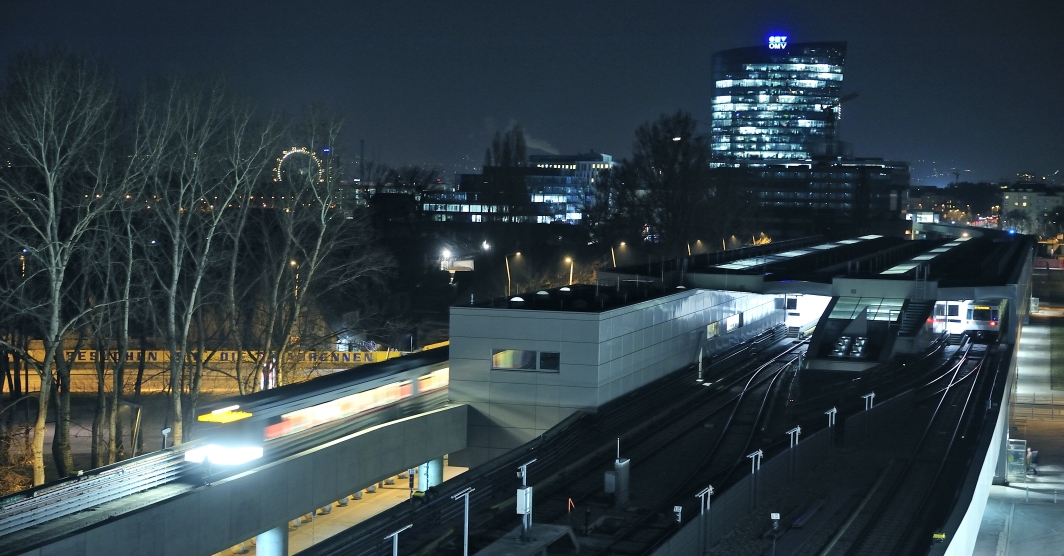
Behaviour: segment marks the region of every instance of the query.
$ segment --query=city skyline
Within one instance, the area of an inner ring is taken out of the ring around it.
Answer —
[[[925,4],[913,1],[883,5],[825,2],[816,6],[795,2],[745,4],[742,10],[722,3],[671,2],[660,5],[594,2],[577,5],[498,6],[486,3],[443,4],[409,1],[378,5],[259,3],[253,7],[190,2],[161,8],[116,0],[87,6],[46,2],[8,7],[0,27],[0,64],[21,50],[59,45],[110,64],[127,87],[172,73],[194,77],[227,77],[235,88],[263,105],[297,113],[303,105],[318,102],[349,114],[345,149],[356,154],[360,138],[366,141],[367,160],[438,165],[446,172],[478,169],[493,133],[517,121],[526,129],[534,153],[603,151],[618,159],[628,156],[635,127],[664,113],[686,110],[701,122],[710,122],[712,90],[711,57],[716,51],[765,44],[771,35],[787,35],[792,42],[844,40],[849,44],[842,94],[861,93],[845,107],[839,137],[854,145],[854,154],[906,161],[912,165],[914,185],[944,185],[959,176],[961,181],[1011,180],[1022,171],[1041,177],[1064,169],[1064,140],[1054,126],[1064,120],[1064,108],[1053,98],[1064,86],[1064,72],[1053,43],[1054,23],[1064,19],[1064,6],[1030,2],[1004,9],[986,2]]]

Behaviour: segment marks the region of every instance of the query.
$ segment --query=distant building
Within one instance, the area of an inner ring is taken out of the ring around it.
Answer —
[[[509,169],[523,176],[528,202],[522,206],[501,202],[488,194],[498,170],[490,167],[480,174],[458,174],[456,191],[430,191],[422,194],[421,209],[435,221],[454,222],[518,222],[580,224],[591,201],[592,186],[601,174],[615,165],[610,155],[598,153],[573,155],[531,155],[527,166]]]
[[[926,212],[930,212],[940,214],[946,211],[951,205],[951,200],[944,189],[934,186],[912,186],[909,190],[909,194],[904,206],[907,213]]]
[[[1064,204],[1064,192],[1060,189],[1041,184],[1019,183],[1006,187],[1003,191],[1001,211],[1001,217],[1007,227],[1014,228],[1023,233],[1041,233],[1044,229],[1044,225],[1051,213],[1055,208]]]
[[[830,160],[795,160],[785,164],[743,164],[733,168],[721,168],[716,171],[735,172],[739,186],[748,192],[757,208],[757,224],[770,236],[794,236],[812,233],[846,233],[866,231],[881,231],[876,226],[880,223],[902,220],[902,211],[910,180],[908,163],[870,158]]]
[[[721,51],[713,55],[712,146],[715,158],[721,161],[747,161],[758,160],[777,162],[795,159],[806,159],[834,151],[846,42],[789,43],[786,36],[770,37],[766,45]]]
[[[808,209],[824,209],[843,212],[861,212],[860,218],[872,217],[887,218],[900,210],[900,200],[909,184],[909,168],[906,163],[879,159],[847,159],[820,163],[812,161],[797,161],[786,165],[745,167],[749,187],[756,193],[758,205],[763,208]]]

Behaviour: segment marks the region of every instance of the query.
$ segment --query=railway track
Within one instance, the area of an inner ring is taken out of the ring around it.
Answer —
[[[666,451],[671,443],[657,434],[663,429],[675,432],[700,427],[705,417],[691,417],[692,411],[708,411],[697,407],[713,399],[724,398],[732,388],[746,384],[750,374],[760,367],[759,358],[770,359],[793,347],[792,341],[785,339],[785,329],[777,327],[715,358],[704,374],[713,383],[707,387],[696,382],[694,366],[608,404],[594,414],[575,415],[522,450],[485,465],[476,477],[461,476],[445,484],[437,499],[421,506],[396,508],[372,518],[358,527],[313,546],[306,554],[325,555],[375,554],[385,548],[381,540],[400,518],[415,523],[414,531],[422,532],[403,537],[404,547],[430,546],[417,554],[429,554],[461,527],[462,507],[448,498],[451,493],[469,487],[476,487],[470,498],[471,508],[477,508],[470,524],[473,532],[481,532],[479,543],[487,542],[511,529],[516,523],[513,511],[514,467],[534,457],[538,461],[529,468],[536,490],[536,522],[566,521],[565,510],[569,497],[580,504],[602,490],[600,469],[604,461],[612,461],[616,439],[620,435],[624,454],[636,461],[636,449],[642,454]]]
[[[675,476],[672,488],[652,500],[640,499],[638,504],[646,510],[642,515],[626,524],[605,547],[600,548],[594,554],[637,554],[649,552],[676,529],[668,519],[661,519],[678,506],[682,508],[681,513],[694,511],[693,497],[695,492],[711,482],[725,487],[723,481],[740,466],[759,433],[769,404],[776,396],[775,386],[778,379],[797,362],[795,346],[759,367],[736,394],[708,414],[698,415],[697,422],[718,417],[724,418],[723,425],[711,447],[702,458],[691,465],[682,465],[690,472]],[[682,432],[688,434],[693,426]]]
[[[917,389],[918,405],[931,406],[925,429],[905,463],[889,466],[884,477],[883,486],[858,518],[836,533],[835,537],[820,552],[821,556],[856,555],[892,555],[925,554],[932,542],[930,530],[935,528],[936,517],[942,510],[942,498],[952,502],[955,477],[948,477],[944,473],[969,421],[966,417],[985,382],[986,373],[981,373],[987,358],[986,345],[968,344],[957,362],[943,373]]]

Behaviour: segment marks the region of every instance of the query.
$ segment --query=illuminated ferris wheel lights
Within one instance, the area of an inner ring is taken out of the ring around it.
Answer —
[[[278,158],[276,167],[272,170],[275,176],[273,181],[278,182],[283,181],[282,168],[284,163],[290,156],[299,154],[309,156],[317,168],[317,183],[323,183],[324,170],[320,159],[311,151],[305,147],[292,147],[291,149],[282,152],[282,157]]]

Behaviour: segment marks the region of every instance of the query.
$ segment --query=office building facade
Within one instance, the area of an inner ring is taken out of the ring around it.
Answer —
[[[757,161],[776,163],[793,159],[806,159],[825,154],[832,154],[836,148],[836,128],[846,49],[846,42],[787,43],[787,37],[775,36],[766,45],[721,51],[713,55],[712,146],[716,165]]]
[[[598,153],[572,155],[530,155],[527,165],[507,170],[521,176],[527,191],[527,197],[521,205],[507,203],[502,199],[486,193],[493,190],[493,180],[500,179],[498,169],[493,167],[485,168],[483,174],[460,174],[457,178],[457,191],[426,192],[421,198],[421,207],[434,221],[449,222],[496,222],[581,224],[592,200],[592,187],[602,173],[614,167],[615,163],[610,155]]]

